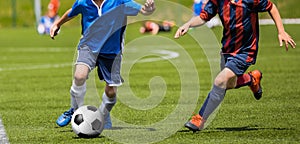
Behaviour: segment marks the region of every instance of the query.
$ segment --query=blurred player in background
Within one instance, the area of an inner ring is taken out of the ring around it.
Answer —
[[[213,86],[199,112],[199,113],[192,117],[192,119],[185,124],[185,127],[195,132],[203,129],[205,122],[211,114],[219,105],[223,101],[226,91],[230,89],[239,88],[245,86],[249,86],[253,93],[255,99],[259,100],[262,96],[262,90],[261,83],[262,73],[258,70],[256,70],[245,73],[248,67],[255,64],[258,51],[259,31],[258,16],[258,12],[263,12],[268,11],[276,25],[280,46],[284,44],[287,51],[290,44],[292,48],[295,48],[296,44],[289,34],[285,32],[279,12],[275,5],[271,1],[267,0],[209,0],[205,7],[201,12],[200,16],[195,16],[178,29],[174,37],[178,38],[186,34],[190,27],[194,27],[203,25],[218,13],[224,27],[223,32],[221,56],[222,56],[221,65],[221,71],[215,78]]]
[[[194,16],[199,16],[201,12],[204,8],[206,4],[209,1],[207,0],[194,0],[193,8],[194,14]],[[206,26],[209,28],[213,28],[213,27],[221,25],[220,21],[217,17],[213,17],[210,21],[206,22]]]
[[[140,27],[139,32],[143,34],[148,32],[154,35],[158,34],[160,32],[170,32],[172,27],[175,26],[175,22],[171,21],[166,21],[166,20],[161,24],[159,24],[152,21],[148,21],[144,22],[142,26]]]
[[[50,29],[53,23],[60,18],[58,14],[58,10],[60,6],[60,4],[59,0],[51,0],[48,5],[47,10],[47,11],[46,15],[42,16],[40,20],[38,25],[37,30],[39,34],[50,34]]]
[[[194,0],[193,9],[194,14],[195,16],[200,15],[201,12],[205,5],[208,0]]]
[[[64,13],[64,15],[57,21],[53,25],[50,32],[50,36],[54,39],[56,33],[64,23],[74,18],[80,13],[82,17],[81,25],[82,23],[82,37],[78,46],[78,56],[75,65],[74,79],[70,88],[71,102],[71,108],[63,113],[56,121],[57,124],[62,127],[68,125],[71,120],[73,114],[76,109],[83,105],[86,91],[86,81],[90,71],[97,67],[99,79],[104,80],[106,84],[102,98],[102,102],[99,109],[104,116],[105,121],[106,121],[104,126],[106,129],[111,128],[110,116],[109,114],[116,102],[117,98],[117,87],[122,85],[122,79],[120,73],[122,56],[122,52],[124,44],[124,36],[127,23],[127,16],[134,16],[140,13],[144,15],[149,15],[153,13],[155,9],[154,0],[147,0],[145,4],[141,5],[132,0],[76,0],[72,7]]]

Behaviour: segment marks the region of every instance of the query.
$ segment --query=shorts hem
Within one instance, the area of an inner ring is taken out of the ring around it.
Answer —
[[[120,84],[108,84],[108,86],[118,87],[122,85],[122,83],[118,83]]]
[[[83,62],[76,62],[75,65],[79,65],[79,64],[87,66],[89,68],[90,72],[93,68],[91,67],[87,64]]]

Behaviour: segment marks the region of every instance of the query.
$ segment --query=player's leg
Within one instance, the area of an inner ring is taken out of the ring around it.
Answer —
[[[224,98],[228,84],[228,82],[230,82],[237,78],[234,72],[228,68],[224,68],[217,76],[215,79],[214,84],[212,89],[209,93],[207,97],[198,114],[192,117],[192,119],[185,124],[185,128],[186,127],[193,131],[198,131],[204,128],[204,124],[207,119],[213,111],[217,108]]]
[[[99,108],[101,113],[104,115],[105,123],[104,128],[108,129],[112,127],[112,124],[110,118],[110,112],[115,104],[117,100],[117,87],[121,85],[122,85],[122,79],[120,74],[121,62],[122,58],[120,54],[112,58],[108,58],[105,56],[99,56],[97,61],[98,71],[98,76],[100,80],[104,80],[106,82],[105,91],[103,94],[102,98],[102,102]]]
[[[248,68],[251,64],[252,63],[249,63],[245,62],[245,60],[238,58],[242,56],[233,57],[229,56],[230,57],[225,57],[221,54],[221,67],[222,71],[219,73],[215,79],[213,88],[212,89],[208,95],[198,114],[194,116],[193,116],[191,120],[185,124],[186,127],[193,131],[197,131],[202,129],[204,128],[204,124],[205,122],[213,111],[217,108],[222,101],[225,95],[226,91],[227,90],[233,88],[237,85],[237,81],[238,77],[236,77],[244,74],[244,73]]]
[[[236,63],[245,63],[240,66],[245,68],[239,68],[242,70],[236,72],[239,73],[238,78],[237,76],[236,80],[232,80],[231,82],[228,82],[227,90],[235,88],[236,89],[245,86],[249,86],[253,93],[254,97],[258,100],[262,97],[262,89],[261,85],[262,73],[258,70],[254,70],[247,73],[241,73],[242,71],[248,69],[246,68],[250,66],[251,65],[241,61]],[[227,61],[227,58],[223,58],[225,57],[221,54],[221,61],[220,65],[221,69],[224,69]],[[236,69],[233,65],[234,65],[233,62],[229,62],[229,67]],[[239,61],[238,59],[237,61]]]
[[[86,91],[86,84],[85,82],[88,76],[90,70],[89,67],[83,64],[78,64],[75,66],[74,79],[72,85],[70,89],[71,103],[71,108],[63,113],[57,120],[56,123],[60,126],[62,127],[68,125],[71,120],[74,111],[84,104],[84,98]]]
[[[88,73],[89,75],[90,70],[88,66],[83,64],[77,64],[75,68],[74,79],[70,90],[71,98],[71,107],[75,109],[75,110],[80,107],[83,106],[84,102],[84,98],[86,91],[86,80],[88,77]]]
[[[239,88],[245,86],[249,86],[253,93],[254,97],[258,100],[262,97],[262,89],[261,85],[262,73],[258,70],[254,70],[252,71],[251,71],[242,75],[237,78],[236,86],[233,88]]]
[[[78,51],[78,56],[76,62],[74,74],[74,79],[72,83],[72,85],[70,89],[71,101],[71,108],[67,111],[66,111],[57,119],[56,123],[60,126],[64,126],[68,125],[71,120],[73,114],[75,110],[79,107],[83,105],[84,101],[84,96],[86,92],[86,85],[85,83],[89,73],[95,66],[96,62],[96,54],[92,53],[92,51],[86,46],[82,47],[81,46],[79,50]]]
[[[249,86],[253,93],[254,97],[258,100],[262,97],[262,89],[261,85],[262,73],[258,70],[254,70],[247,73],[244,72],[248,69],[247,68],[253,63],[244,62],[246,61],[239,58],[237,58],[238,56],[235,58],[230,57],[228,61],[222,56],[223,60],[221,62],[221,68],[222,66],[222,62],[224,67],[225,67],[225,65],[234,71],[237,75],[238,76],[237,79],[232,81],[232,84],[230,81],[228,84],[227,89],[239,88],[245,86]],[[247,55],[240,55],[239,57],[247,57]]]
[[[102,113],[105,119],[105,123],[104,128],[106,129],[110,129],[112,126],[112,124],[110,116],[110,112],[115,104],[116,104],[117,99],[116,94],[117,96],[117,87],[113,86],[109,86],[109,84],[107,84],[105,88],[105,92],[103,94],[102,98],[102,102],[100,106],[100,110]]]

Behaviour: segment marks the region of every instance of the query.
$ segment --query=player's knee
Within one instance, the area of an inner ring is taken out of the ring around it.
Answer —
[[[228,68],[224,68],[217,76],[215,79],[214,84],[215,85],[221,88],[226,89],[229,87],[227,86],[232,87],[231,85],[234,85],[234,80],[236,79],[236,75],[229,69]]]
[[[76,73],[74,76],[75,83],[81,85],[86,81],[87,77],[87,75],[82,73]]]
[[[226,89],[232,89],[236,87],[236,85],[237,77],[234,77],[228,80]]]
[[[106,86],[105,91],[105,92],[107,96],[107,97],[111,98],[115,97],[117,92],[117,88],[112,86]]]
[[[214,83],[214,85],[219,87],[222,88],[226,88],[226,87],[227,83],[226,85],[227,81],[224,77],[216,77]]]

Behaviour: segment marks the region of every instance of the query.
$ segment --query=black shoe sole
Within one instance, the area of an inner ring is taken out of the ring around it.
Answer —
[[[189,122],[187,122],[187,124],[186,122],[184,126],[190,130],[194,132],[200,131],[198,127],[193,124]]]
[[[262,92],[263,94],[261,87],[258,92],[254,94],[255,99],[258,100],[262,97]]]

